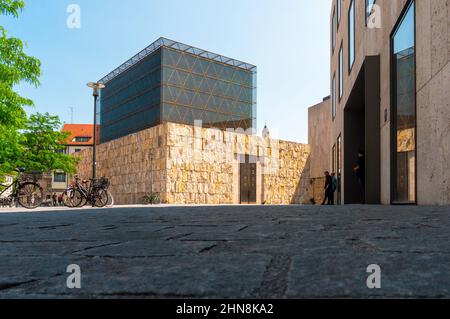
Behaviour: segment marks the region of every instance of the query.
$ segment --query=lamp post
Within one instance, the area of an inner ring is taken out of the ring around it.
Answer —
[[[97,131],[97,100],[101,89],[105,88],[105,85],[101,83],[95,82],[90,82],[86,85],[93,89],[94,103],[94,135],[93,148],[92,169],[92,178],[95,179],[96,177],[96,153]]]

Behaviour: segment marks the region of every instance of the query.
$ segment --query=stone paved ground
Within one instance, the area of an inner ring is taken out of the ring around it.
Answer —
[[[412,207],[358,206],[331,207],[289,206],[223,206],[219,207],[124,207],[94,210],[17,212],[0,214],[0,298],[117,298],[208,298],[215,297],[230,298],[379,297],[437,297],[450,298],[450,207]],[[366,285],[366,269],[369,264],[379,264],[382,270],[382,290],[369,290]],[[82,274],[82,289],[72,290],[66,288],[66,267],[70,264],[79,264]]]

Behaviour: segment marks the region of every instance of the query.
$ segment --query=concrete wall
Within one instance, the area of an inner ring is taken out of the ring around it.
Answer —
[[[280,204],[309,203],[311,186],[305,179],[309,175],[307,163],[310,154],[309,145],[269,139],[237,133],[170,123],[166,123],[159,126],[103,144],[98,146],[98,176],[108,176],[111,180],[111,189],[117,204],[132,204],[141,202],[143,196],[152,192],[159,193],[163,202],[171,204],[236,204],[240,203],[239,192],[239,155],[251,155],[257,162],[257,203]],[[82,156],[78,171],[81,176],[90,176],[91,168],[91,150],[85,150],[78,154]],[[153,186],[150,180],[153,172]]]
[[[450,74],[450,0],[416,0],[416,41],[417,129],[417,171],[418,191],[417,198],[419,204],[450,204],[450,114],[450,88],[449,84]],[[342,0],[342,15],[336,38],[336,47],[331,54],[330,87],[334,73],[338,84],[338,72],[339,50],[341,43],[344,50],[343,97],[337,104],[337,114],[335,120],[331,122],[329,148],[335,144],[339,135],[343,135],[343,145],[345,150],[344,120],[343,112],[367,56],[380,56],[380,164],[381,202],[388,205],[391,201],[391,133],[390,113],[391,109],[390,66],[390,36],[408,0],[377,0],[381,24],[380,28],[367,28],[365,21],[365,1],[355,1],[356,48],[355,62],[350,73],[348,69],[348,10],[351,0]],[[333,0],[330,16],[330,22],[335,9],[337,0]],[[385,112],[387,112],[387,121],[385,121]],[[343,162],[347,160],[344,153]]]

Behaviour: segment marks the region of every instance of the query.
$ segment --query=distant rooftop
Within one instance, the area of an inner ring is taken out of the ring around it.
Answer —
[[[70,135],[67,140],[67,145],[74,146],[86,146],[93,145],[94,125],[92,124],[64,124],[64,125],[61,131],[66,132],[70,132]],[[97,124],[97,134],[99,130],[99,126]]]
[[[139,62],[160,48],[165,47],[171,48],[198,56],[213,60],[236,67],[244,69],[249,71],[256,72],[256,66],[237,60],[233,59],[214,53],[191,46],[165,38],[161,37],[153,43],[137,54],[100,80],[98,81],[105,84]]]

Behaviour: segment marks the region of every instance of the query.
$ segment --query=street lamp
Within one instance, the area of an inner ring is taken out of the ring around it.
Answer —
[[[96,177],[96,153],[97,131],[97,100],[101,89],[105,88],[105,85],[101,83],[95,82],[88,82],[87,86],[93,89],[94,103],[94,140],[93,145],[92,172],[92,178],[95,179]]]

